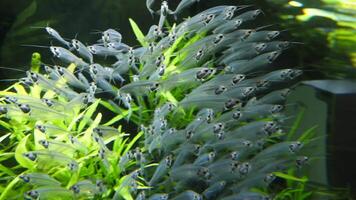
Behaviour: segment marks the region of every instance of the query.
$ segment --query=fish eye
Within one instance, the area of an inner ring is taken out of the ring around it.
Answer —
[[[169,134],[173,134],[176,130],[175,128],[170,128],[169,130]]]
[[[236,151],[233,152],[232,151],[230,155],[232,160],[237,160],[239,156],[239,153]]]
[[[222,131],[216,134],[216,135],[219,140],[225,139],[224,138],[224,131]]]
[[[9,111],[8,110],[6,107],[0,106],[0,114],[5,114]]]
[[[285,78],[287,74],[287,72],[286,71],[282,71],[280,75],[281,78]]]
[[[160,199],[163,200],[167,200],[168,198],[168,194],[165,194],[161,196]]]
[[[46,140],[39,140],[39,145],[40,143],[43,147],[48,148],[49,146],[49,142]]]
[[[262,13],[262,10],[258,9],[259,10],[256,10],[253,16],[253,18],[255,18],[260,14]]]
[[[275,180],[276,176],[272,173],[270,173],[266,175],[264,179],[264,183],[265,182],[268,184],[274,181],[272,180]]]
[[[211,152],[207,155],[209,156],[209,160],[211,160],[216,156],[215,152]]]
[[[78,185],[74,185],[69,188],[75,193],[78,194],[80,191],[80,189]]]
[[[247,147],[252,147],[252,142],[248,141],[243,141],[242,144]]]
[[[232,118],[236,120],[239,119],[242,115],[243,114],[239,111],[235,112],[234,112],[232,116],[234,117]]]
[[[281,92],[281,96],[283,97],[287,97],[287,95],[292,91],[289,89],[285,89],[285,90]]]
[[[39,196],[39,192],[35,190],[31,190],[31,191],[26,192],[27,195],[35,199],[37,199]]]
[[[21,178],[23,181],[28,183],[30,181],[30,177],[29,176],[24,174],[25,175],[20,175],[19,178]]]
[[[241,74],[239,74],[235,75],[232,79],[232,85],[235,85],[240,82],[244,79],[245,79],[245,76]]]
[[[277,43],[277,48],[281,50],[288,47],[290,43],[287,41],[283,41],[285,42],[282,42],[278,44]]]
[[[154,83],[149,87],[151,88],[149,88],[151,92],[152,90],[152,92],[157,90],[159,86],[159,83],[157,82],[155,83]]]
[[[224,86],[220,86],[215,89],[215,94],[218,95],[226,91],[226,87]]]
[[[225,101],[225,105],[224,108],[228,110],[232,109],[233,107],[239,103],[239,100],[231,99],[229,99],[226,103]]]
[[[289,150],[293,153],[295,153],[300,147],[302,145],[301,142],[297,141],[298,142],[295,142],[289,145]]]
[[[186,132],[186,139],[190,139],[193,135],[193,131],[191,130],[190,130]]]
[[[46,132],[46,127],[42,125],[37,125],[34,127],[44,133]]]
[[[19,107],[23,113],[29,113],[31,110],[30,106],[27,104],[18,104]]]
[[[218,123],[214,125],[213,128],[213,132],[215,133],[219,133],[224,127],[223,123]]]
[[[256,46],[256,51],[260,52],[264,50],[267,46],[265,43],[262,43]]]
[[[32,161],[35,161],[37,157],[37,154],[36,154],[32,152],[27,152],[29,153],[24,153],[23,155]]]
[[[268,33],[267,36],[269,40],[271,40],[278,36],[280,33],[279,31],[272,31]]]
[[[165,164],[169,167],[171,167],[173,160],[173,159],[172,155],[170,155],[166,157],[165,160]]]
[[[271,113],[272,111],[272,114],[276,113],[282,110],[283,108],[283,106],[281,105],[274,105],[272,108]]]
[[[303,156],[303,157],[296,159],[296,163],[298,167],[300,167],[305,164],[305,163],[309,161],[309,158],[307,156]]]
[[[235,23],[235,27],[237,27],[241,25],[242,23],[242,19],[237,19],[236,21],[235,19],[234,25]]]
[[[265,128],[270,128],[276,125],[274,122],[268,122],[265,124]]]

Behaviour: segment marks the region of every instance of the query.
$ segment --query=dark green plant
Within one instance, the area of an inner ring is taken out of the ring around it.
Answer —
[[[76,49],[83,58],[78,57],[62,47],[51,46],[51,51],[63,64],[70,64],[68,68],[41,64],[40,72],[28,71],[26,77],[1,93],[3,100],[0,109],[2,116],[1,124],[10,133],[1,138],[3,145],[0,172],[3,179],[1,200],[24,195],[30,199],[145,199],[199,199],[267,199],[271,197],[278,199],[308,199],[312,193],[304,188],[309,179],[301,174],[303,165],[313,156],[306,155],[308,147],[313,148],[312,129],[296,139],[293,128],[288,135],[289,128],[284,126],[284,120],[288,117],[283,114],[284,105],[291,86],[296,83],[302,71],[297,69],[282,69],[274,64],[280,54],[294,45],[280,38],[280,31],[270,30],[266,27],[255,28],[253,23],[263,12],[259,9],[251,9],[245,6],[221,6],[209,9],[190,18],[179,24],[170,24],[166,19],[164,28],[154,25],[144,35],[134,21],[130,20],[134,32],[142,47],[132,48],[121,42],[121,34],[111,28],[103,32],[100,45],[76,47],[77,42],[73,40],[72,47],[62,40],[61,45],[67,45],[72,50]],[[121,129],[112,128],[114,124],[126,121],[141,129],[131,140],[125,139]],[[87,48],[91,54],[118,59],[110,67],[88,62],[88,54],[82,52]],[[104,123],[100,109],[106,109],[117,116]]]

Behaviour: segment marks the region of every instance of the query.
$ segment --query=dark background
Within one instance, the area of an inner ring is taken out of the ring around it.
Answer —
[[[112,28],[118,30],[122,33],[124,42],[133,46],[137,44],[127,18],[133,18],[145,34],[151,25],[158,22],[158,17],[152,18],[146,8],[145,0],[50,0],[0,0],[0,67],[28,69],[31,55],[34,51],[41,52],[44,63],[55,64],[55,62],[47,49],[20,46],[24,45],[43,45],[48,46],[52,40],[43,29],[33,28],[35,26],[44,26],[49,25],[59,31],[62,36],[67,39],[77,38],[86,44],[92,44],[101,36],[92,33]],[[302,68],[307,68],[305,79],[318,79],[328,77],[339,78],[356,77],[356,73],[349,56],[345,50],[330,47],[329,34],[333,29],[340,28],[333,19],[322,17],[312,17],[307,21],[302,22],[297,20],[295,16],[303,14],[303,7],[299,8],[290,6],[286,0],[201,0],[199,4],[195,4],[181,16],[186,17],[215,5],[248,5],[253,4],[255,9],[261,7],[266,14],[255,21],[255,27],[270,24],[272,29],[281,30],[287,30],[281,38],[305,43],[305,45],[297,45],[282,56],[283,60],[279,60],[284,67],[292,66]],[[309,1],[305,0],[299,0],[305,7],[330,9],[330,5],[326,5],[320,0]],[[18,78],[23,77],[24,73],[0,69],[0,79]],[[175,8],[180,0],[169,0],[169,6]],[[156,0],[154,7],[159,10],[161,0]],[[9,85],[2,81],[1,86]],[[353,45],[347,41],[342,44]],[[352,49],[356,51],[356,46]]]

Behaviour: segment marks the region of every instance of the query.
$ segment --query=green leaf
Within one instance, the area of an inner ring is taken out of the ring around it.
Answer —
[[[135,143],[144,133],[143,131],[142,131],[138,133],[130,142],[127,146],[124,152],[122,153],[124,154],[130,150]]]
[[[299,178],[291,175],[280,172],[273,172],[274,175],[281,178],[288,180],[300,182],[303,182],[304,183],[308,181],[308,178],[306,177]]]
[[[149,44],[145,41],[145,37],[144,35],[136,23],[130,18],[129,17],[129,21],[135,35],[140,44],[144,47],[147,47],[148,45]]]
[[[133,199],[132,195],[131,195],[128,187],[126,187],[122,189],[119,193],[125,200],[133,200]]]
[[[101,101],[100,104],[104,106],[104,107],[117,114],[120,114],[121,112],[118,106],[116,105],[115,107],[114,103],[111,103],[110,99],[107,103],[107,101]]]
[[[18,177],[14,178],[8,185],[7,183],[7,187],[2,191],[0,198],[0,200],[4,200],[8,199],[7,196],[8,194],[14,186],[19,180],[19,178]]]
[[[295,121],[292,126],[288,134],[288,139],[286,140],[291,140],[292,138],[295,134],[297,130],[300,126],[301,123],[304,116],[305,110],[305,108],[301,108],[301,109],[297,116]]]
[[[86,112],[83,117],[83,118],[79,124],[78,129],[79,132],[81,132],[91,119],[92,116],[96,110],[98,105],[100,101],[101,100],[96,100],[93,104],[89,106]]]
[[[11,125],[8,123],[1,120],[0,121],[0,126],[2,126],[8,130],[11,130]]]
[[[10,133],[8,133],[0,137],[0,143],[4,140],[10,135],[12,134]]]
[[[33,162],[32,162],[23,156],[24,153],[28,152],[26,145],[29,137],[31,135],[27,135],[21,140],[16,148],[15,153],[15,158],[18,163],[23,167],[25,168],[32,169],[34,168],[34,166]]]
[[[6,174],[10,176],[15,176],[16,174],[10,169],[1,164],[0,165],[0,171],[5,173]]]
[[[37,9],[37,2],[34,0],[29,6],[20,13],[17,17],[17,19],[13,25],[14,28],[16,28],[16,27],[21,25],[22,24],[30,17],[34,14],[35,14],[35,13]]]
[[[16,90],[17,94],[22,95],[27,95],[27,93],[24,87],[21,85],[17,83],[18,84],[14,84],[14,89]]]
[[[307,130],[302,134],[298,140],[298,141],[305,142],[312,138],[313,138],[313,137],[315,134],[316,133],[315,130],[318,126],[316,125],[312,127]]]

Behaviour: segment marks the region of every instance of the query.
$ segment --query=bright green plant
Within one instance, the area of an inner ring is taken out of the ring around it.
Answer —
[[[103,126],[102,114],[96,111],[101,100],[97,99],[89,105],[82,95],[68,101],[50,90],[44,90],[37,85],[32,86],[27,89],[17,83],[0,93],[3,97],[2,101],[10,101],[14,99],[31,107],[31,111],[22,110],[18,107],[1,103],[2,117],[1,124],[7,133],[1,137],[1,180],[8,184],[2,184],[0,199],[15,199],[22,198],[23,194],[34,188],[38,191],[41,199],[66,199],[73,198],[77,199],[98,198],[106,198],[112,194],[114,189],[119,187],[125,177],[123,173],[128,171],[130,167],[135,165],[135,162],[125,162],[123,155],[132,149],[142,133],[137,134],[130,142],[127,134],[121,131],[121,126],[118,128]],[[73,188],[79,190],[78,194],[72,192]],[[64,79],[56,83],[59,85],[64,83]],[[106,146],[111,143],[111,150]],[[128,196],[123,191],[122,196]],[[73,65],[68,68],[73,70]],[[7,113],[3,114],[5,109]]]

